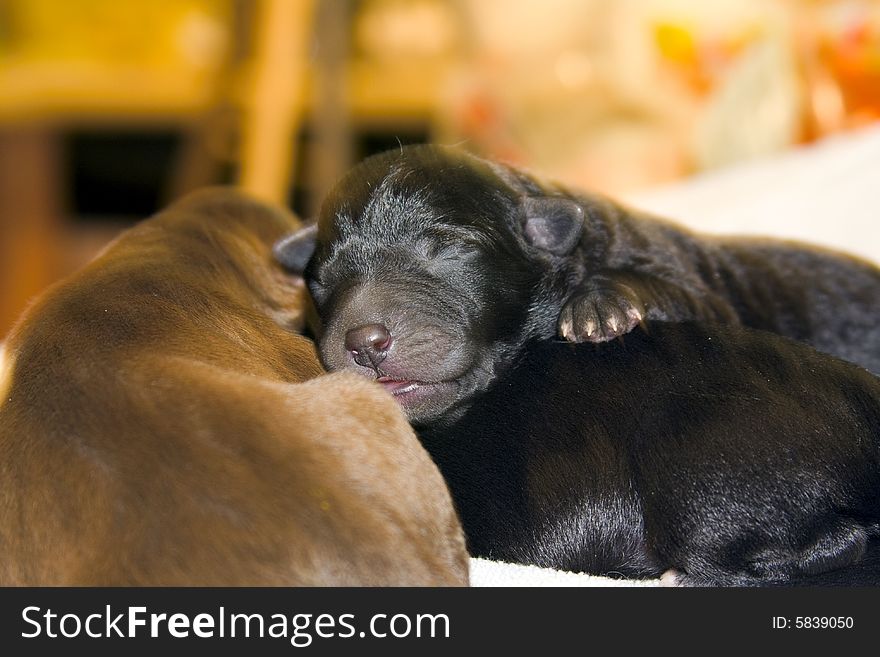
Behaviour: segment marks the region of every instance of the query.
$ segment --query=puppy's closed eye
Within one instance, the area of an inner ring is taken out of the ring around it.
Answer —
[[[437,239],[426,235],[415,243],[415,251],[422,257],[431,260],[458,261],[471,259],[479,253],[481,245],[449,236],[445,239]]]
[[[325,285],[315,279],[309,281],[308,287],[312,297],[317,304],[321,304],[327,297],[327,289]]]

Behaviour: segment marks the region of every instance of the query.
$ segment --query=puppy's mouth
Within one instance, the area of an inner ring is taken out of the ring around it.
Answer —
[[[406,379],[396,379],[382,374],[375,380],[391,394],[406,414],[411,423],[422,424],[431,419],[440,417],[457,398],[460,383],[456,380],[431,382]]]
[[[396,397],[404,395],[413,392],[426,385],[425,383],[418,381],[393,379],[387,376],[380,376],[375,380],[379,383],[389,392]]]

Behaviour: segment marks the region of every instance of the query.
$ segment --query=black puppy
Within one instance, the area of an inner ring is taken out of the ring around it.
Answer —
[[[552,338],[567,284],[552,242],[554,224],[497,220],[498,203],[514,213],[504,194],[475,183],[469,165],[446,170],[444,195],[417,170],[401,168],[394,176],[376,179],[354,170],[324,207],[317,246],[306,275],[325,329],[321,344],[323,359],[331,369],[349,369],[379,380],[400,402],[449,481],[474,554],[587,571],[651,577],[670,567],[681,570],[688,583],[792,582],[857,561],[878,530],[878,384],[867,372],[780,337],[739,328],[652,324],[650,336],[635,333],[622,345],[539,344],[534,338]],[[277,256],[294,267],[311,253],[308,236],[300,235],[278,244]],[[539,199],[533,203],[552,211],[557,199]]]
[[[462,405],[466,410],[455,423],[423,426],[418,435],[447,479],[473,555],[605,575],[653,578],[668,570],[677,570],[679,583],[703,585],[822,584],[833,570],[838,583],[880,585],[880,567],[865,569],[858,563],[880,528],[880,381],[864,370],[779,336],[740,327],[650,322],[647,333],[636,329],[624,342],[598,346],[536,341],[526,344],[513,366],[503,371],[484,393]]]
[[[391,380],[381,373],[385,363],[355,350],[352,369],[384,380],[419,428],[419,436],[449,483],[473,555],[586,572],[649,578],[673,568],[687,584],[821,583],[820,574],[846,567],[836,579],[847,583],[880,526],[880,382],[867,371],[780,336],[736,326],[705,327],[694,323],[649,323],[649,332],[636,331],[623,342],[595,346],[531,340],[509,351],[490,333],[496,323],[483,306],[468,307],[476,326],[485,326],[483,349],[507,355],[488,365],[462,343],[449,350],[406,331],[385,356],[397,370],[406,366],[409,380]],[[329,269],[317,258],[313,270],[322,280],[318,310],[328,324],[369,308],[395,329],[420,325],[453,332],[460,318],[450,307],[423,314],[417,305],[388,307],[388,297],[377,293],[376,281],[353,258],[345,237],[324,244],[343,270]],[[541,316],[535,290],[511,322],[528,323]],[[435,365],[455,361],[463,374],[457,378],[433,382]],[[856,582],[880,584],[876,566]],[[449,267],[451,280],[455,267],[426,259],[420,267]],[[378,261],[393,257],[382,249]],[[325,359],[338,351],[329,345]]]
[[[785,335],[880,373],[880,270],[864,261],[825,250],[786,242],[699,236],[672,224],[624,208],[596,195],[579,195],[541,183],[519,171],[439,146],[412,146],[370,158],[351,170],[325,205],[321,243],[345,237],[344,249],[357,251],[367,267],[381,277],[379,293],[387,297],[403,286],[405,303],[426,310],[420,298],[422,286],[444,278],[440,269],[419,280],[408,274],[409,263],[428,258],[434,265],[450,259],[450,238],[456,238],[455,257],[468,244],[494,260],[488,269],[477,262],[473,270],[481,272],[462,286],[440,286],[427,302],[438,310],[487,294],[502,313],[510,295],[517,296],[524,281],[509,279],[511,265],[522,261],[541,262],[541,275],[528,281],[542,286],[542,310],[559,321],[553,328],[570,341],[604,341],[627,332],[644,319],[675,321],[694,319],[736,323]],[[314,233],[294,235],[278,252],[290,269],[301,269],[311,253]],[[464,326],[441,339],[470,335]],[[318,261],[334,261],[335,255],[325,250]],[[379,261],[371,258],[386,246]],[[331,338],[341,344],[341,334]]]

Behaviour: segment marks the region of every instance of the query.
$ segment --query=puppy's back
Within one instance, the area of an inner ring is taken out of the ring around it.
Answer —
[[[299,282],[278,272],[271,261],[271,245],[296,222],[291,216],[229,192],[212,192],[189,199],[127,233],[92,264],[39,299],[10,336],[1,382],[5,393],[0,410],[0,583],[18,585],[294,585],[466,584],[467,574],[463,540],[444,484],[390,397],[366,381],[323,376],[311,342],[293,332],[301,321]]]
[[[518,363],[475,401],[457,425],[424,431],[422,437],[450,482],[469,541],[478,556],[491,552],[536,563],[597,573],[616,572],[634,576],[657,576],[668,568],[681,568],[703,583],[824,582],[815,575],[855,561],[880,533],[880,381],[866,370],[777,335],[733,326],[705,326],[693,323],[649,323],[618,342],[600,345],[536,342],[527,344]],[[868,563],[853,575],[879,579]]]

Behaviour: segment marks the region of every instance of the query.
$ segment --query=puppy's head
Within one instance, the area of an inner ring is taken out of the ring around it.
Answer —
[[[567,263],[583,229],[583,207],[565,195],[548,193],[514,171],[453,150],[435,146],[414,146],[372,157],[354,168],[339,182],[324,203],[317,229],[294,234],[277,244],[276,257],[291,270],[303,270],[323,326],[319,344],[324,363],[330,370],[350,370],[378,380],[400,403],[414,425],[452,417],[475,393],[487,388],[499,368],[511,361],[528,337],[552,337],[569,270]]]

